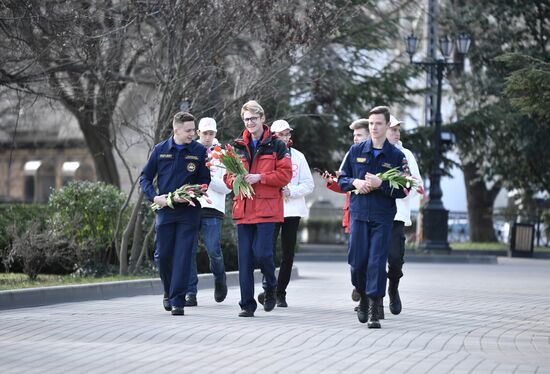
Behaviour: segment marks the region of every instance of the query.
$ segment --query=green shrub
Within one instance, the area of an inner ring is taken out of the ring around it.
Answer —
[[[72,181],[67,185],[51,194],[48,204],[51,214],[49,225],[54,234],[74,243],[79,247],[85,248],[90,254],[89,263],[101,264],[105,265],[115,258],[113,254],[113,238],[118,212],[126,199],[125,194],[115,187],[102,182]],[[127,222],[122,222],[123,228]]]
[[[10,247],[16,237],[22,234],[33,219],[41,223],[39,229],[45,229],[48,216],[48,207],[44,204],[0,204],[0,269],[7,260],[9,253]],[[16,266],[16,270],[20,270],[16,263],[12,263]]]
[[[44,230],[43,223],[37,220],[33,220],[27,224],[25,230],[16,236],[11,244],[9,252],[5,262],[8,268],[15,263],[21,263],[23,272],[32,280],[35,280],[38,274],[44,269],[52,266],[59,267],[66,273],[74,270],[76,263],[76,252],[71,243],[65,240],[57,238],[49,232]]]

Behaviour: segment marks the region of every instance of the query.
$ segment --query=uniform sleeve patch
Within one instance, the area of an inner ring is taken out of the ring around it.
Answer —
[[[188,162],[186,169],[187,167],[187,171],[191,173],[195,171],[196,169],[196,164],[191,162],[189,164]]]
[[[366,162],[366,158],[362,157],[357,157],[356,160],[357,163],[364,163]]]

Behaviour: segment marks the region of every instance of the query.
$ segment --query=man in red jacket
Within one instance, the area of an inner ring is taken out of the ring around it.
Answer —
[[[276,222],[284,222],[282,188],[288,184],[292,177],[292,167],[290,155],[286,146],[282,140],[274,138],[267,125],[264,110],[256,101],[249,101],[242,106],[241,113],[245,128],[240,137],[234,141],[235,153],[239,156],[249,173],[244,177],[245,181],[251,184],[255,193],[253,197],[249,199],[241,196],[234,196],[232,215],[237,224],[238,246],[239,279],[241,294],[241,299],[239,303],[241,308],[240,317],[253,317],[257,306],[254,296],[254,266],[258,264],[265,278],[264,290],[265,294],[264,308],[266,312],[273,310],[276,304],[276,291],[277,281],[273,256],[273,239]],[[234,175],[226,174],[224,180],[229,189],[233,189]]]

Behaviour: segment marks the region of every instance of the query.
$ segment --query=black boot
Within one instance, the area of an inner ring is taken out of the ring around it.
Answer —
[[[276,299],[277,303],[277,307],[288,307],[288,305],[286,301],[286,295],[282,294],[277,294]]]
[[[351,297],[353,301],[358,302],[360,299],[360,294],[359,292],[355,287],[352,292]]]
[[[262,305],[264,305],[265,295],[265,291],[260,293],[259,293],[257,298],[258,302]]]
[[[370,298],[369,296],[368,301],[369,305],[368,306],[368,317],[367,324],[368,328],[381,328],[378,315],[379,309],[379,305],[381,301],[381,298]]]
[[[170,302],[170,300],[168,296],[168,293],[165,292],[163,295],[163,306],[166,311],[171,311],[172,309]]]
[[[369,300],[365,293],[360,293],[360,299],[359,304],[357,308],[357,316],[360,323],[366,323],[368,319]]]
[[[270,290],[266,290],[265,293],[265,297],[263,305],[266,312],[272,311],[275,308],[276,304],[276,292],[275,288]]]
[[[216,281],[215,286],[214,297],[215,301],[219,303],[224,301],[227,295],[228,290],[226,282],[225,275],[223,281],[219,283],[217,282]]]
[[[390,300],[389,308],[391,313],[395,315],[397,315],[401,313],[402,307],[398,289],[399,282],[399,278],[397,279],[390,279],[389,282],[388,293]]]

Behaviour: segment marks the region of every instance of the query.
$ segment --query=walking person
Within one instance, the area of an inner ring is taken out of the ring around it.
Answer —
[[[369,328],[381,328],[377,310],[385,293],[387,276],[386,265],[393,221],[396,213],[395,199],[405,197],[405,192],[401,189],[393,189],[387,181],[383,181],[376,175],[398,166],[401,170],[406,162],[404,154],[386,140],[390,117],[389,107],[383,106],[372,108],[368,115],[370,139],[351,147],[340,171],[339,184],[343,191],[357,191],[350,196],[350,239],[348,259],[351,269],[351,278],[353,286],[357,289],[360,295],[360,302],[357,314],[359,322],[366,323]]]
[[[195,130],[195,117],[188,112],[180,112],[175,115],[172,123],[173,131],[172,136],[158,144],[154,147],[148,160],[140,175],[140,186],[147,199],[157,204],[162,208],[156,212],[156,240],[155,247],[157,251],[159,271],[164,290],[163,305],[167,311],[171,311],[172,315],[184,315],[185,300],[191,269],[192,248],[197,235],[199,224],[200,205],[197,200],[196,206],[189,205],[185,200],[176,197],[174,209],[167,207],[167,194],[186,184],[209,184],[211,179],[209,170],[206,166],[207,154],[206,148],[194,140]],[[153,182],[156,177],[157,190]]]
[[[331,190],[338,193],[346,193],[346,201],[343,210],[344,210],[342,222],[345,234],[349,234],[349,211],[350,193],[341,190],[338,184],[338,177],[341,171],[337,170],[336,175],[331,175],[328,171],[324,171],[320,176],[326,181],[326,187]],[[368,139],[368,119],[361,118],[352,122],[349,127],[353,132],[353,144],[358,144]],[[341,168],[347,156],[347,152],[340,167]],[[353,296],[354,301],[359,301],[358,297]]]
[[[418,194],[417,190],[422,190],[422,178],[420,174],[417,162],[412,152],[403,146],[400,137],[401,126],[402,122],[398,120],[393,116],[390,116],[390,124],[387,133],[387,138],[389,142],[403,152],[406,158],[407,163],[404,167],[404,171],[414,177],[418,182],[419,187],[411,189],[408,195],[401,199],[396,199],[396,205],[397,211],[394,218],[389,249],[388,256],[388,285],[389,307],[391,313],[395,315],[399,315],[402,309],[402,304],[398,289],[400,280],[403,276],[402,268],[404,263],[405,243],[404,227],[413,225],[410,218],[411,210],[411,203],[418,198]]]
[[[342,222],[345,234],[350,234],[350,216],[349,212],[350,196],[350,192],[342,191],[338,183],[338,178],[341,170],[337,171],[335,176],[331,175],[328,171],[324,171],[321,176],[326,182],[326,187],[335,192],[342,193],[346,193],[346,201],[343,210],[344,210]],[[369,136],[368,123],[368,119],[361,118],[351,123],[349,127],[353,132],[353,144],[358,144],[367,140]],[[351,295],[352,300],[357,302],[360,298],[358,291],[354,288]],[[342,162],[341,168],[348,154],[346,153]]]
[[[226,196],[230,191],[224,183],[223,176],[225,173],[225,168],[215,167],[210,168],[211,180],[207,191],[208,199],[201,197],[199,201],[201,205],[199,231],[202,235],[203,240],[209,259],[209,266],[214,278],[214,300],[219,303],[225,300],[227,293],[226,275],[225,270],[223,253],[221,247],[221,239],[222,225],[225,214],[225,200]],[[207,148],[209,159],[214,147],[220,144],[216,138],[217,130],[217,124],[214,118],[206,117],[200,120],[198,127],[197,134],[199,138],[198,142]],[[197,289],[198,281],[196,257],[198,246],[198,239],[193,246],[191,272],[189,284],[186,297],[186,306],[197,306]]]
[[[289,184],[283,188],[284,202],[284,222],[280,223],[276,223],[273,246],[274,255],[279,234],[281,232],[281,241],[282,255],[279,272],[277,280],[276,303],[277,307],[288,307],[286,299],[286,290],[290,280],[294,258],[298,230],[301,217],[308,217],[308,210],[305,200],[305,196],[313,192],[314,186],[313,178],[308,164],[305,155],[292,146],[291,133],[292,129],[286,120],[275,120],[270,128],[271,132],[286,144],[291,157],[292,167],[292,178]],[[263,292],[258,295],[258,301],[262,304],[264,304],[265,293]]]
[[[265,279],[264,291],[265,299],[263,306],[266,312],[273,310],[276,305],[276,294],[277,280],[275,276],[275,266],[273,256],[273,239],[275,231],[275,224],[284,221],[283,214],[283,195],[282,190],[292,179],[292,165],[289,152],[284,142],[274,137],[266,123],[265,110],[255,101],[248,101],[241,109],[241,115],[245,128],[241,135],[234,142],[235,153],[240,157],[248,173],[243,179],[252,185],[255,193],[253,197],[234,196],[232,215],[237,225],[238,247],[239,278],[241,297],[239,304],[241,308],[240,317],[253,317],[257,306],[254,296],[254,268],[257,263]],[[223,177],[228,188],[233,189],[234,175],[227,174]]]

